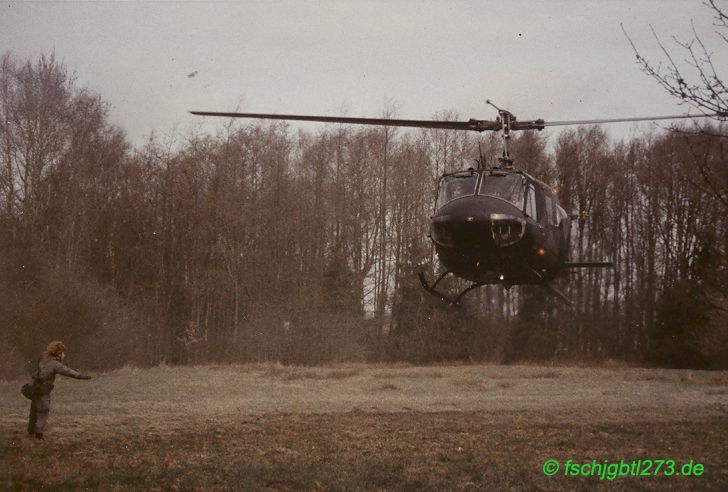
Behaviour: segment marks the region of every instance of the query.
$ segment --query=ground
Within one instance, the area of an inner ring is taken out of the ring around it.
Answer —
[[[621,490],[728,490],[728,372],[685,371],[621,367],[589,368],[469,365],[416,367],[412,366],[356,365],[308,368],[261,365],[124,369],[100,375],[88,382],[60,378],[54,391],[51,415],[44,442],[24,435],[28,403],[18,392],[23,381],[0,381],[0,489],[12,490],[523,490],[583,490],[599,485]],[[645,476],[613,476],[620,461],[639,463]],[[593,467],[597,476],[564,476],[565,461],[589,466],[569,471],[589,474]],[[557,460],[560,470],[548,477],[542,469],[547,460]]]

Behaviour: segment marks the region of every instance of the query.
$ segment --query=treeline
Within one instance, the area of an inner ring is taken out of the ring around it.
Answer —
[[[515,163],[558,188],[563,206],[581,217],[572,230],[573,257],[583,260],[614,259],[615,269],[576,272],[560,286],[576,304],[571,310],[539,288],[485,288],[471,294],[463,310],[451,310],[422,291],[415,276],[420,269],[433,276],[439,268],[427,235],[439,175],[473,165],[480,146],[487,157],[499,153],[497,136],[439,130],[405,131],[389,128],[329,127],[313,132],[296,132],[284,124],[222,124],[218,135],[190,134],[173,139],[150,138],[142,148],[133,148],[120,130],[109,123],[108,107],[100,96],[78,87],[73,75],[52,56],[22,63],[5,54],[0,67],[0,325],[3,374],[18,373],[50,339],[66,340],[73,364],[101,369],[136,364],[274,361],[309,365],[333,361],[406,360],[418,362],[461,359],[498,361],[630,359],[680,367],[725,367],[728,360],[728,328],[720,320],[726,310],[728,176],[723,139],[699,133],[661,133],[615,145],[601,128],[587,127],[559,133],[550,146],[544,134],[523,133],[513,140]],[[438,119],[457,118],[445,112]]]

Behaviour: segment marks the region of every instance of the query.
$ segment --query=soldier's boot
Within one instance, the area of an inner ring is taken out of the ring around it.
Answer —
[[[38,440],[43,440],[43,433],[35,433],[35,438]]]

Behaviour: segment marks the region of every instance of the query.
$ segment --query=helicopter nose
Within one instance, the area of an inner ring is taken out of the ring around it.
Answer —
[[[447,204],[437,211],[432,221],[431,237],[435,243],[445,248],[465,250],[502,248],[515,244],[523,237],[527,223],[522,217],[521,211],[510,203],[492,197],[480,196],[473,196],[459,199]]]

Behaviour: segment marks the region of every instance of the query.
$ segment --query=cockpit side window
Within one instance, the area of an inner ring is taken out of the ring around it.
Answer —
[[[479,192],[480,195],[484,195],[491,196],[502,199],[511,203],[521,210],[523,207],[525,186],[523,176],[516,174],[484,174]]]
[[[538,220],[537,210],[536,195],[533,185],[529,185],[527,191],[526,203],[525,208],[525,213],[533,219]]]
[[[438,208],[451,201],[458,198],[474,194],[478,175],[472,172],[465,172],[456,174],[444,176],[440,179],[438,193],[437,208]]]
[[[541,217],[541,222],[545,224],[553,225],[555,224],[554,215],[554,206],[553,199],[549,191],[545,190],[542,190],[544,201],[544,206],[543,213]]]

